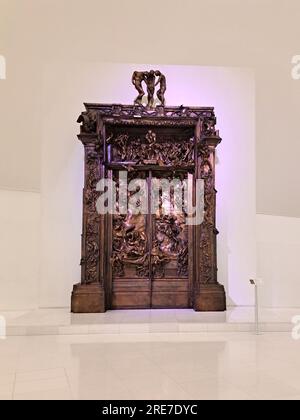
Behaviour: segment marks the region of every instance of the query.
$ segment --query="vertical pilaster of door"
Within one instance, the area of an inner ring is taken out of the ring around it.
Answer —
[[[197,224],[194,227],[194,240],[193,247],[194,251],[193,272],[193,295],[192,297],[193,305],[195,308],[195,303],[197,296],[199,292],[199,288],[200,266],[200,232],[201,226]],[[193,204],[195,207],[198,197],[196,197],[196,181],[200,178],[200,174],[198,162],[198,149],[200,141],[201,131],[201,119],[199,118],[196,125],[194,137],[195,147],[194,162],[195,160],[195,170],[193,194]]]
[[[96,188],[98,182],[103,174],[103,167],[102,163],[103,157],[103,151],[99,135],[96,132],[91,134],[81,134],[79,137],[84,145],[85,153],[85,182],[83,196],[83,226],[81,267],[82,271],[81,283],[74,285],[71,300],[71,311],[77,313],[105,312],[105,295],[103,279],[103,274],[101,271],[101,261],[100,257],[103,253],[103,243],[100,238],[103,238],[103,226],[101,220],[101,216],[97,213],[96,204],[99,194]]]
[[[197,227],[193,225],[189,225],[188,228],[188,262],[189,292],[189,307],[192,307],[193,303],[193,291],[195,275],[195,266],[196,256],[194,251],[195,237],[196,232],[195,227]],[[188,182],[192,177],[192,198],[193,202],[192,203],[193,207],[195,207],[195,174],[190,174],[189,172],[188,177]],[[190,185],[189,181],[187,185]]]
[[[200,126],[200,134],[197,138],[198,142],[198,152],[199,160],[197,164],[197,178],[204,178],[204,219],[201,225],[196,227],[197,234],[196,239],[197,262],[194,292],[194,309],[197,311],[222,311],[226,310],[226,300],[224,287],[218,283],[217,278],[216,245],[216,236],[218,232],[216,228],[216,201],[215,178],[215,148],[222,141],[217,132],[214,128],[215,118],[214,119],[213,129],[210,124],[208,129],[202,133],[202,128],[205,121]]]
[[[150,294],[149,299],[150,297],[149,304],[150,308],[152,308],[152,302],[153,280],[152,260],[153,238],[153,219],[152,210],[152,172],[150,169],[148,176],[148,212],[147,217],[148,231],[148,235],[149,257],[149,286],[150,290],[149,291]]]
[[[113,221],[113,214],[109,213],[103,216],[103,229],[104,235],[102,241],[104,247],[102,255],[102,267],[104,278],[104,284],[106,304],[107,309],[110,309],[112,306],[112,299],[113,285],[111,257],[112,257],[112,243]],[[107,179],[113,180],[113,171],[108,169],[107,174]],[[111,204],[114,198],[110,196]]]

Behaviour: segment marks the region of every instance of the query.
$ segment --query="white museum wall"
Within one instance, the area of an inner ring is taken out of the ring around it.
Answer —
[[[39,303],[38,297],[39,289],[40,237],[40,193],[30,192],[0,190],[0,286],[0,310],[29,309],[38,307]]]
[[[300,272],[299,267],[300,245],[300,218],[291,218],[279,216],[257,215],[257,272],[262,281],[259,291],[260,305],[270,307],[300,307]]]
[[[75,122],[79,114],[84,108],[82,102],[122,103],[132,103],[136,93],[130,81],[133,70],[152,67],[139,65],[65,62],[45,62],[43,81],[42,112],[42,147],[41,178],[42,234],[41,251],[40,306],[45,307],[68,306],[70,302],[70,295],[73,284],[80,281],[80,248],[83,171],[83,147],[76,138],[80,126]],[[223,141],[218,148],[217,177],[218,201],[218,216],[217,225],[220,232],[218,240],[219,280],[225,285],[229,304],[244,305],[252,304],[252,292],[248,285],[249,276],[255,275],[256,254],[255,247],[255,187],[254,84],[253,75],[250,70],[234,68],[154,65],[167,75],[167,104],[174,105],[215,106],[218,124]]]

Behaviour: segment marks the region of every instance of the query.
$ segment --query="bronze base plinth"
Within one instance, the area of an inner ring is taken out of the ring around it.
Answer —
[[[217,284],[210,285],[201,285],[199,290],[195,291],[194,298],[194,302],[193,307],[195,311],[226,311],[226,298],[224,286]]]
[[[73,288],[71,299],[71,313],[102,313],[106,311],[105,302],[105,297],[103,288],[98,284],[76,284]]]

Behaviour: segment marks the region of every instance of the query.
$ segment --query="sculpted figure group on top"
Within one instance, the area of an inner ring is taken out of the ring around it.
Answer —
[[[158,70],[151,70],[149,71],[135,71],[132,76],[132,82],[138,92],[138,95],[135,100],[133,104],[142,105],[142,101],[145,94],[143,83],[143,81],[146,85],[147,91],[147,108],[154,108],[154,98],[155,88],[159,83],[159,89],[157,92],[157,96],[162,106],[165,106],[165,99],[164,95],[166,90],[166,77]]]

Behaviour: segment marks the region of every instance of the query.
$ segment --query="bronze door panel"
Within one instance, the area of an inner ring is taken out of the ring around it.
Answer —
[[[112,251],[111,255],[112,269],[112,308],[165,308],[190,307],[189,290],[189,231],[185,223],[185,218],[183,214],[176,215],[172,213],[167,215],[163,213],[163,205],[174,207],[173,196],[169,194],[170,202],[166,204],[166,198],[161,191],[159,199],[159,205],[155,214],[133,214],[129,212],[125,215],[113,215],[112,220]],[[137,174],[130,174],[129,180],[135,177],[144,177],[147,181],[150,191],[152,183],[156,183],[158,175],[153,176],[152,171],[146,171],[141,174],[140,170]],[[161,173],[159,177],[168,175]],[[149,209],[151,204],[149,199]]]
[[[111,304],[112,308],[149,308],[151,304],[151,283],[149,275],[149,238],[148,227],[149,223],[148,216],[144,214],[133,214],[127,211],[127,214],[118,214],[112,216],[112,250],[111,254],[112,272],[112,280],[111,284],[112,290],[112,300]],[[147,179],[147,172],[137,172],[133,174],[128,174],[128,183],[135,178]],[[118,190],[119,186],[118,179],[118,174],[116,170],[113,175],[113,179],[117,182],[117,206],[119,206],[119,199]],[[128,194],[127,200],[130,199]]]

